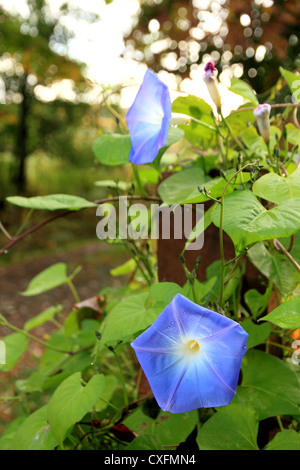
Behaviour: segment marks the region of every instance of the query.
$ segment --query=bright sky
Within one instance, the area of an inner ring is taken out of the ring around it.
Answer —
[[[87,77],[100,84],[108,85],[123,84],[131,84],[122,94],[121,107],[128,108],[132,102],[146,70],[146,65],[133,60],[121,58],[120,54],[124,51],[123,33],[130,30],[134,16],[139,10],[139,0],[115,0],[110,4],[106,5],[104,0],[69,0],[68,4],[82,9],[84,3],[84,10],[96,13],[100,16],[99,21],[92,24],[80,19],[65,16],[65,25],[75,32],[75,37],[69,43],[69,55],[87,64]],[[202,78],[203,69],[201,68],[193,74],[193,79],[185,79],[180,86],[181,90],[203,98],[212,105],[212,103]],[[241,104],[241,98],[227,91],[230,81],[229,76],[222,72],[220,88],[224,104],[223,112],[226,114]],[[25,0],[0,0],[0,5],[10,10],[19,12],[26,17],[28,13]],[[171,90],[177,90],[177,82],[174,74],[162,72],[158,76],[170,87],[172,99],[178,94]],[[53,12],[58,10],[65,0],[49,0],[49,4]],[[45,101],[57,94],[57,90],[44,91]],[[64,83],[65,92],[70,94],[70,85]],[[44,92],[40,88],[39,93]],[[207,60],[211,60],[208,55]]]

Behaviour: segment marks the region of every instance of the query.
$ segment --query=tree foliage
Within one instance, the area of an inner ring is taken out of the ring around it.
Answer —
[[[230,67],[233,77],[236,72],[238,78],[242,74],[258,93],[263,93],[276,83],[279,78],[278,67],[293,68],[299,66],[300,43],[298,39],[298,29],[300,18],[300,6],[297,0],[264,1],[233,0],[229,1],[193,0],[186,1],[174,0],[163,0],[159,2],[152,0],[142,0],[137,23],[126,40],[127,49],[126,55],[145,62],[157,72],[163,70],[174,73],[181,79],[194,74],[208,53],[212,56],[220,73],[224,69]],[[241,65],[243,72],[238,68],[237,64]]]

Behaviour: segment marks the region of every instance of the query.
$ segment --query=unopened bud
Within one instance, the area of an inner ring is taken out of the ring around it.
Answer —
[[[265,103],[265,104],[258,105],[258,106],[254,111],[254,116],[257,122],[258,127],[260,135],[262,136],[266,143],[269,143],[270,135],[270,122],[269,117],[271,109],[271,107],[269,104]]]
[[[204,82],[205,82],[210,95],[218,110],[221,110],[221,97],[219,92],[218,85],[217,77],[218,73],[213,61],[209,61],[206,65],[204,69],[205,73],[203,77]]]
[[[192,117],[181,113],[172,113],[171,116],[170,121],[170,125],[176,126],[179,125],[189,125],[192,119]]]

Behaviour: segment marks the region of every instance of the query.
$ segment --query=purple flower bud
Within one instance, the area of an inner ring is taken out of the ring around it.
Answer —
[[[242,358],[245,354],[248,335],[238,323],[222,315],[198,305],[178,293],[171,302],[149,328],[140,335],[131,345],[135,351],[138,360],[147,378],[158,405],[165,411],[169,411],[173,413],[184,413],[195,409],[228,405],[235,395]]]
[[[270,122],[269,117],[271,109],[271,107],[269,104],[265,103],[266,104],[261,104],[257,106],[257,107],[254,111],[254,116],[257,122],[258,127],[260,134],[268,144],[270,136]]]
[[[164,147],[167,141],[172,105],[168,88],[158,77],[155,73],[148,69],[145,74],[143,81],[139,89],[135,99],[126,116],[131,139],[132,147],[129,156],[129,161],[135,164],[141,164],[153,162],[157,155],[160,148]]]
[[[205,66],[204,71],[205,69],[205,73],[203,77],[204,82],[205,82],[210,95],[216,106],[218,110],[221,110],[221,99],[218,87],[217,77],[218,73],[213,61],[209,61]]]
[[[204,68],[205,72],[210,72],[208,73],[213,74],[216,70],[215,65],[213,61],[209,61],[205,66]]]

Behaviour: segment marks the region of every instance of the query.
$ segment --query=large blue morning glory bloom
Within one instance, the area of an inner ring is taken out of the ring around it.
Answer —
[[[215,407],[228,405],[235,395],[242,358],[246,351],[246,346],[248,335],[238,323],[222,315],[200,306],[178,293],[172,301],[149,328],[138,337],[131,345],[135,351],[138,360],[147,378],[158,405],[165,411],[169,411],[173,413],[181,413],[204,407]]]
[[[166,143],[171,115],[172,105],[168,88],[158,77],[155,73],[148,69],[145,74],[144,78],[135,99],[126,116],[131,139],[132,147],[129,156],[129,161],[135,164],[141,164],[153,162],[157,155],[160,148],[164,147]]]

